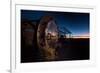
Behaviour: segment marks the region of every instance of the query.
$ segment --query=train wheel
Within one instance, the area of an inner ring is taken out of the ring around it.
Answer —
[[[40,49],[41,53],[45,60],[50,60],[48,61],[52,60],[56,60],[57,58],[57,51],[56,51],[58,39],[58,28],[56,23],[53,17],[51,16],[46,16],[42,17],[42,19],[40,21],[39,26],[38,24],[37,35],[37,43]]]

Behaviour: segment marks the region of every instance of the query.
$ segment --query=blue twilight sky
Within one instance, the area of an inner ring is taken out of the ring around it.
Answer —
[[[69,12],[57,12],[45,11],[41,11],[27,10],[21,10],[21,18],[22,20],[26,19],[31,20],[39,20],[42,16],[46,15],[50,15],[53,16],[59,28],[61,27],[65,27],[72,32],[73,36],[81,36],[85,35],[85,36],[89,35],[89,17],[90,17],[89,13],[83,13]]]

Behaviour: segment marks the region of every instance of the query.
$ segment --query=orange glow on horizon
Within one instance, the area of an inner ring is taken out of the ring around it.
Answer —
[[[89,38],[89,36],[72,36],[72,38]]]
[[[90,37],[89,33],[85,33],[85,34],[76,35],[72,35],[72,38],[89,38]]]

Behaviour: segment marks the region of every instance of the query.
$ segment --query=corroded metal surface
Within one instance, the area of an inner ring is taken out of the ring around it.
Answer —
[[[39,26],[38,24],[37,35],[37,43],[45,60],[56,60],[57,58],[57,54],[56,50],[58,39],[58,31],[56,23],[54,19],[52,18],[54,17],[49,16],[45,16],[41,18],[43,19],[40,20]]]

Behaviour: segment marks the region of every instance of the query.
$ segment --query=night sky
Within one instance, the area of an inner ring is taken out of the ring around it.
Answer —
[[[69,12],[57,12],[45,11],[41,11],[27,10],[21,10],[21,19],[24,20],[24,19],[27,20],[25,19],[32,20],[39,20],[41,17],[45,15],[49,15],[53,16],[59,28],[61,27],[65,27],[72,32],[73,36],[89,36],[89,13],[83,13]]]

